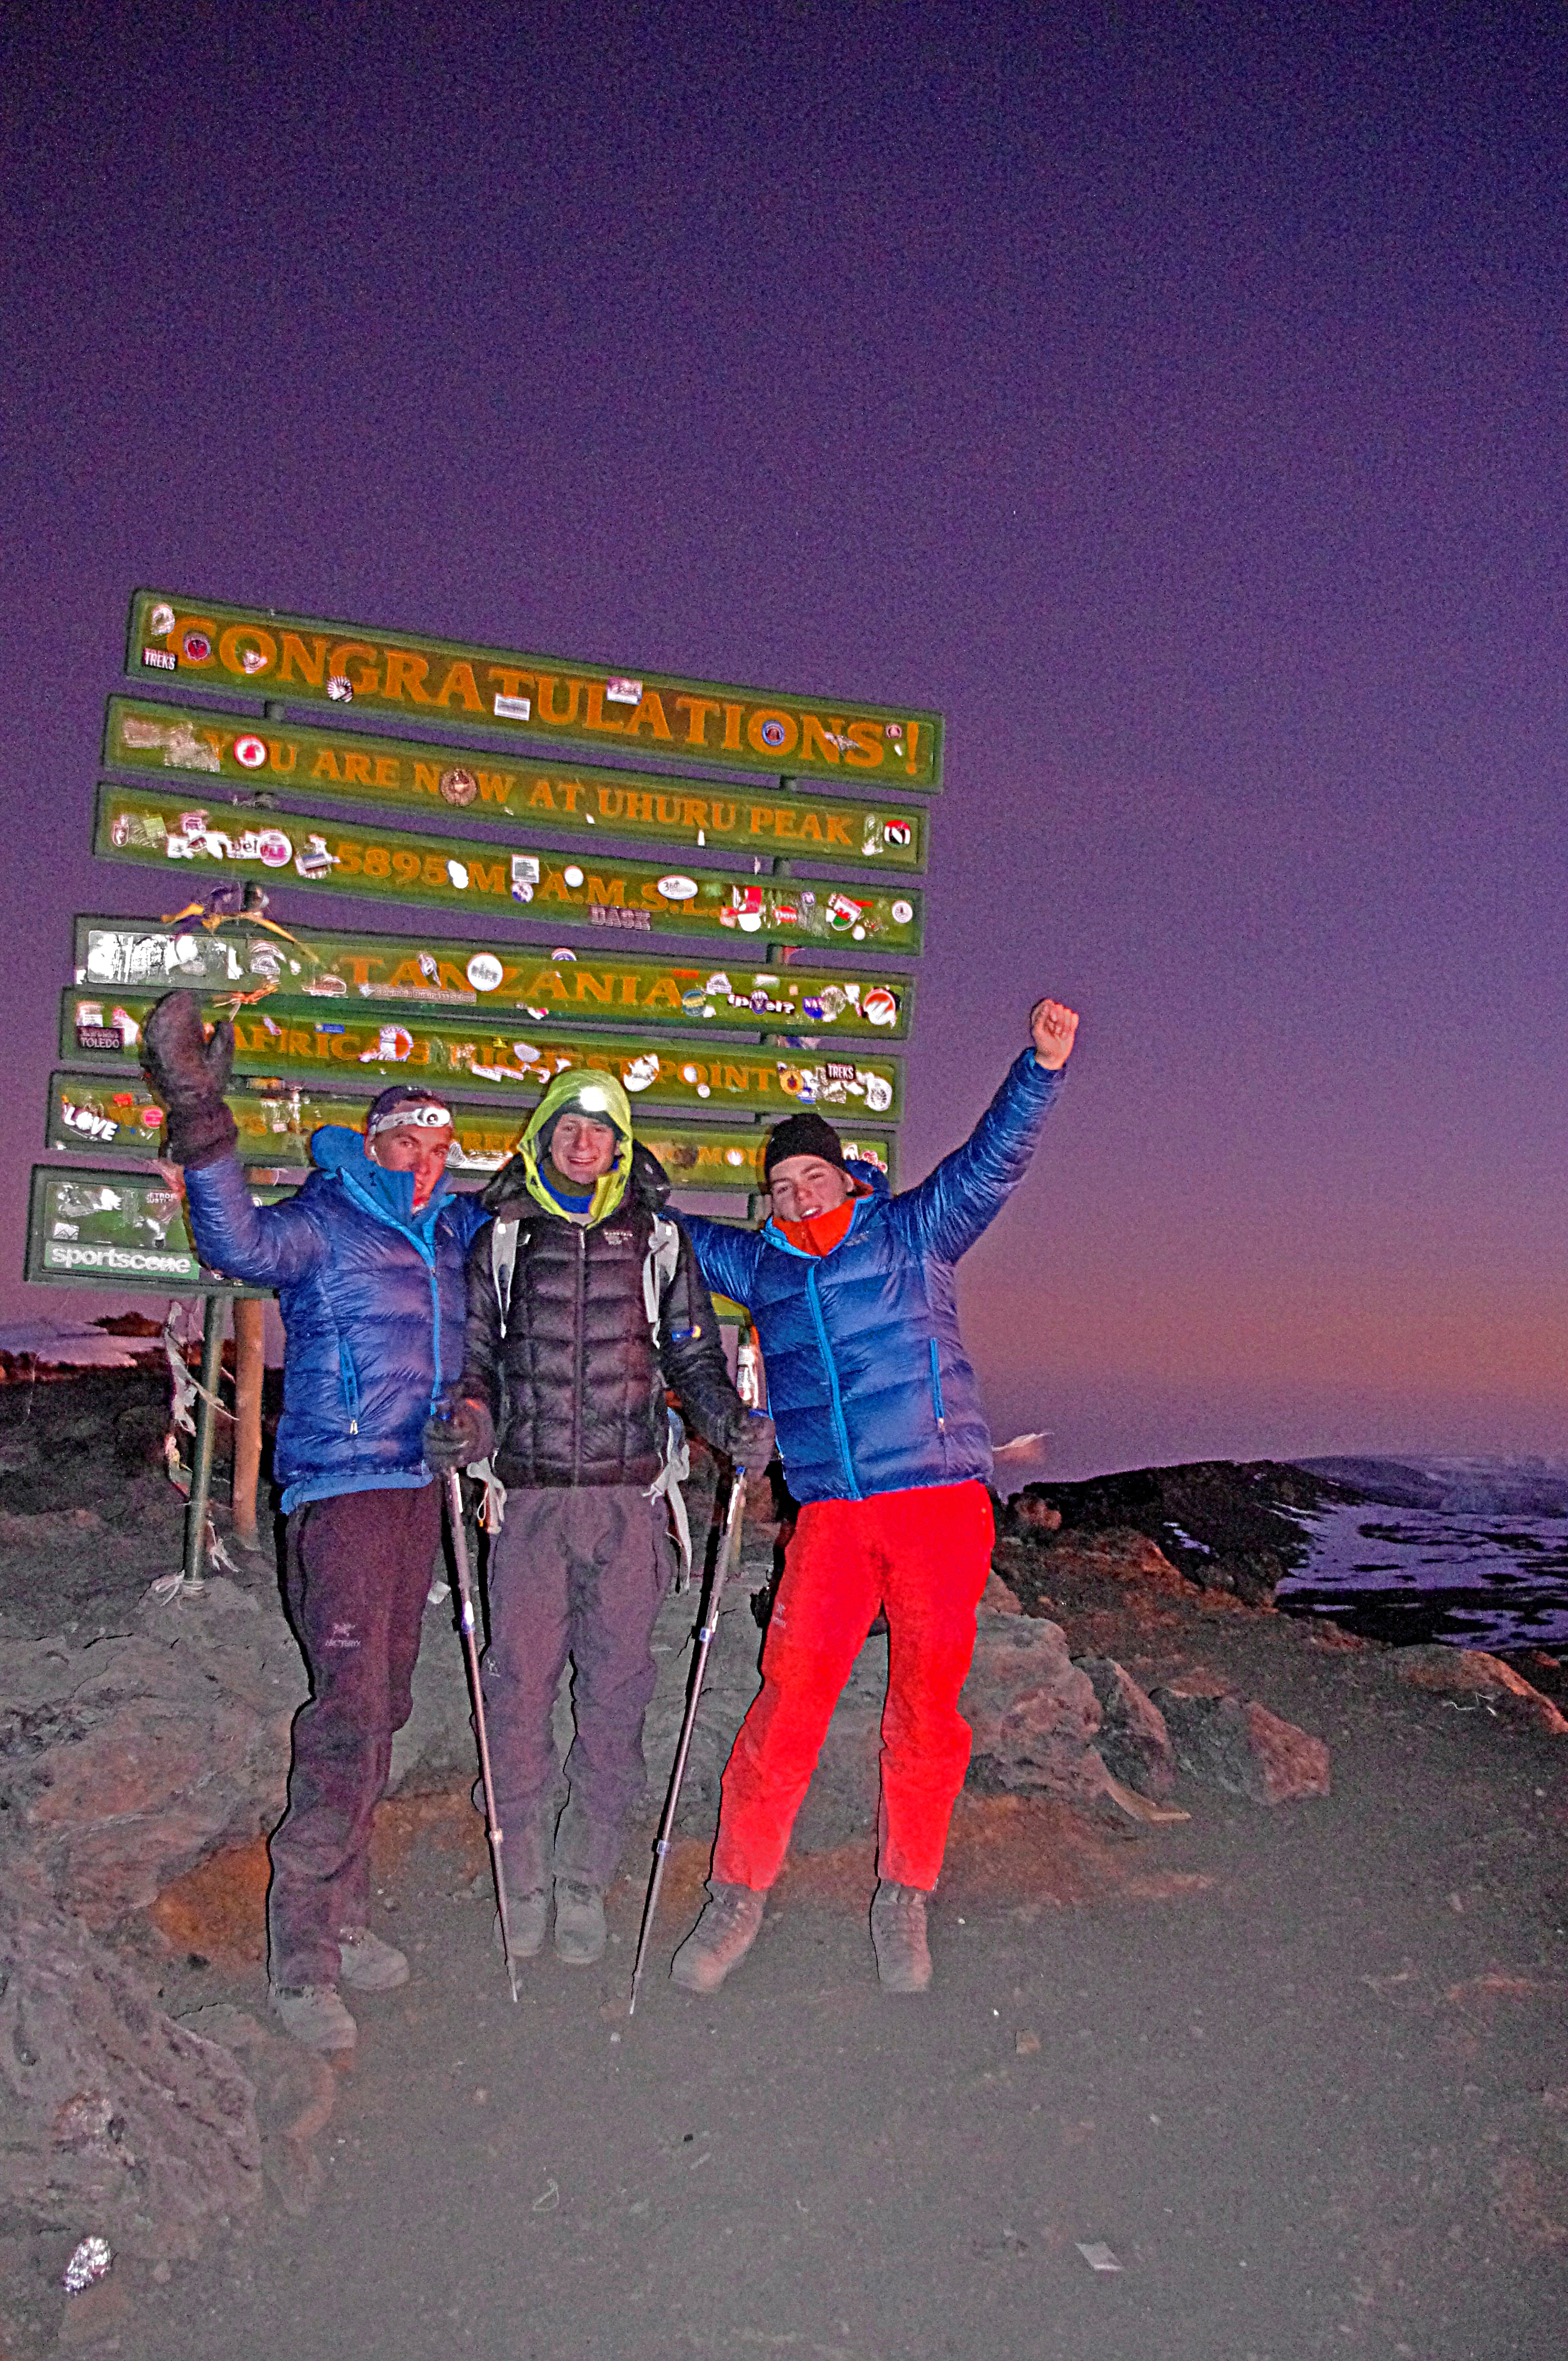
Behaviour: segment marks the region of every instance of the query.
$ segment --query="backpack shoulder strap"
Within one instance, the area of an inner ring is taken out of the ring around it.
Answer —
[[[676,1224],[661,1213],[652,1218],[650,1242],[643,1266],[644,1307],[656,1350],[662,1343],[662,1298],[666,1288],[673,1280],[679,1262],[680,1233]]]
[[[532,1232],[521,1228],[520,1217],[502,1218],[499,1216],[492,1221],[490,1255],[492,1277],[496,1290],[501,1336],[506,1334],[518,1252],[527,1246]]]

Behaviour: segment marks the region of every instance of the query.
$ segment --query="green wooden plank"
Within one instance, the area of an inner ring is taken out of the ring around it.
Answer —
[[[920,807],[851,802],[828,793],[798,796],[780,789],[559,763],[520,754],[509,762],[465,749],[115,697],[107,701],[104,759],[115,770],[213,776],[285,798],[335,799],[445,818],[452,812],[586,837],[651,838],[674,848],[709,845],[749,855],[760,852],[847,867],[872,861],[880,867],[917,874],[927,866],[927,814]]]
[[[924,899],[916,886],[840,888],[828,884],[700,868],[682,872],[611,854],[576,854],[464,836],[402,832],[370,824],[344,826],[324,818],[309,824],[225,802],[106,783],[99,786],[94,849],[102,857],[164,868],[181,893],[199,899],[233,878],[399,906],[428,906],[495,917],[521,913],[550,926],[594,928],[618,934],[673,933],[738,945],[747,939],[864,948],[909,954],[920,950]]]
[[[391,1004],[468,1006],[543,1022],[547,1016],[714,1031],[784,1029],[881,1045],[907,1038],[913,1016],[914,979],[895,972],[810,968],[797,962],[762,969],[727,959],[725,966],[636,959],[592,950],[552,954],[542,948],[455,939],[438,931],[410,937],[292,928],[290,941],[235,920],[212,932],[130,918],[79,917],[75,922],[75,981],[109,989],[184,983],[249,993],[272,985],[293,994]]]
[[[417,1078],[439,1088],[458,1082],[478,1097],[525,1104],[536,1099],[557,1072],[578,1067],[615,1072],[636,1100],[712,1111],[744,1109],[777,1117],[805,1105],[895,1122],[898,1118],[903,1069],[897,1059],[727,1041],[674,1042],[646,1035],[629,1038],[533,1026],[496,1030],[447,1014],[409,1010],[396,1016],[336,1002],[330,1018],[319,1004],[279,997],[235,1013],[236,1073],[323,1076],[347,1071],[385,1082]],[[157,995],[126,993],[108,997],[72,987],[61,996],[60,1056],[101,1058],[136,1066],[140,1030]],[[227,1013],[231,1002],[208,999],[203,1011],[209,1023]]]
[[[520,743],[580,741],[634,752],[664,752],[684,763],[817,777],[845,776],[858,786],[935,791],[941,784],[943,721],[934,711],[655,674],[631,664],[605,666],[192,598],[184,594],[139,589],[131,599],[126,660],[127,676],[308,705],[351,704],[358,710],[504,730]]]
[[[57,1071],[50,1078],[47,1146],[59,1154],[97,1153],[156,1160],[161,1149],[163,1115],[141,1077]],[[357,1095],[346,1088],[300,1084],[289,1089],[242,1081],[227,1096],[240,1131],[239,1153],[247,1167],[279,1171],[308,1170],[310,1135],[323,1124],[340,1124],[360,1129],[376,1083],[367,1082]],[[638,1108],[635,1136],[654,1153],[678,1188],[749,1193],[762,1190],[761,1161],[766,1126],[673,1122],[652,1108]],[[450,1167],[454,1179],[494,1173],[516,1148],[526,1117],[521,1111],[466,1104],[452,1096],[456,1146]],[[895,1143],[889,1132],[855,1126],[843,1129],[850,1151],[894,1176]]]
[[[35,1166],[31,1177],[25,1276],[30,1281],[174,1295],[202,1292],[253,1296],[270,1292],[232,1282],[203,1268],[192,1246],[180,1193],[164,1180],[105,1170]]]

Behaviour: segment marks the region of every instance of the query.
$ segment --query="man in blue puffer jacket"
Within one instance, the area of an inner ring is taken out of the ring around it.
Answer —
[[[448,1109],[431,1093],[398,1084],[372,1102],[364,1133],[325,1126],[311,1140],[315,1170],[292,1199],[268,1208],[253,1204],[236,1153],[236,1128],[223,1096],[232,1054],[232,1027],[219,1026],[209,1042],[195,994],[176,992],[157,1004],[145,1027],[143,1062],[167,1109],[167,1152],[184,1167],[190,1229],[204,1264],[278,1292],[285,1329],[284,1405],[274,1454],[286,1523],[285,1602],[311,1677],[311,1698],[295,1718],[286,1814],[270,1839],[272,1877],[268,1904],[270,2000],[294,2037],[323,2052],[352,2048],[356,2025],[336,1987],[385,1991],[407,1980],[407,1960],[367,1929],[370,1819],[386,1785],[392,1735],[409,1718],[422,1613],[441,1532],[441,1492],[421,1454],[425,1422],[463,1364],[466,1248],[488,1215],[478,1199],[451,1196],[444,1172],[454,1135]]]
[[[914,1190],[891,1197],[881,1175],[846,1161],[837,1133],[810,1110],[773,1127],[764,1155],[773,1216],[758,1232],[687,1215],[684,1219],[709,1289],[744,1304],[757,1327],[786,1481],[801,1506],[762,1653],[762,1683],[726,1767],[708,1904],[673,1964],[677,1983],[713,1992],[753,1941],[839,1696],[880,1606],[888,1622],[891,1674],[883,1725],[879,1883],[870,1919],[880,1980],[889,1991],[924,1991],[931,1975],[925,1912],[969,1759],[971,1732],[958,1709],[994,1538],[989,1494],[992,1446],[957,1322],[953,1267],[1000,1211],[1026,1170],[1075,1040],[1078,1016],[1049,999],[1030,1013],[1031,1045],[1014,1063],[970,1137]]]

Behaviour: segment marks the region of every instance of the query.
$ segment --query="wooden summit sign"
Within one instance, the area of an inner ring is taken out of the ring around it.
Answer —
[[[322,1125],[337,1124],[362,1130],[367,1108],[378,1081],[367,1081],[357,1096],[333,1079],[330,1086],[238,1081],[227,1099],[239,1128],[239,1155],[247,1167],[304,1172],[310,1169],[309,1137]],[[141,1077],[57,1071],[51,1076],[48,1146],[54,1153],[106,1153],[143,1160],[160,1157],[164,1115]],[[764,1126],[673,1122],[650,1109],[638,1109],[636,1132],[677,1185],[708,1191],[753,1192],[762,1188],[761,1159],[767,1134]],[[498,1171],[516,1148],[526,1118],[517,1110],[464,1104],[454,1093],[450,1100],[456,1141],[450,1168],[455,1179]],[[888,1134],[858,1128],[845,1138],[849,1152],[893,1175],[894,1145]]]
[[[896,1122],[901,1094],[901,1062],[844,1046],[844,1052],[726,1042],[673,1043],[656,1037],[563,1032],[551,1026],[494,1029],[449,1012],[371,1013],[351,1005],[278,1000],[239,1009],[235,1016],[235,1070],[241,1074],[342,1075],[346,1071],[385,1082],[414,1078],[437,1087],[458,1082],[477,1096],[532,1100],[559,1073],[576,1067],[615,1072],[634,1100],[782,1115],[806,1105]],[[157,995],[124,994],[113,1002],[72,988],[61,1000],[60,1056],[66,1060],[112,1058],[136,1068],[142,1028]],[[226,1005],[206,1003],[203,1014],[209,1024],[225,1016]]]
[[[486,838],[439,836],[297,818],[192,796],[104,783],[99,787],[94,850],[102,858],[153,864],[179,877],[181,889],[204,896],[219,872],[249,876],[264,886],[306,888],[364,899],[527,917],[553,925],[597,927],[623,934],[675,933],[740,941],[749,936],[772,941],[857,944],[899,953],[919,950],[924,915],[918,888],[856,883],[853,887],[695,867],[688,872],[586,849],[580,855]]]
[[[906,1038],[913,1010],[914,979],[896,971],[860,972],[791,964],[757,969],[729,955],[723,966],[629,957],[454,939],[436,931],[408,937],[292,928],[283,935],[226,923],[217,930],[128,918],[80,917],[75,923],[75,981],[108,991],[189,986],[217,994],[228,990],[248,996],[273,992],[329,1001],[477,1008],[538,1022],[566,1017],[680,1028],[825,1034],[838,1040],[888,1043]]]
[[[847,780],[875,789],[934,791],[940,787],[942,720],[937,713],[654,674],[628,664],[614,668],[212,602],[157,590],[140,590],[132,598],[126,659],[128,676],[299,704],[337,703],[373,712],[503,730],[521,743],[569,741],[706,765]]]
[[[208,775],[268,792],[360,802],[442,817],[456,812],[586,836],[594,832],[659,840],[672,846],[713,846],[850,866],[867,861],[913,873],[925,870],[927,815],[919,807],[846,801],[827,793],[795,796],[779,789],[622,770],[562,767],[544,758],[503,760],[465,748],[434,744],[111,697],[105,718],[104,761],[113,769]]]
[[[203,1267],[190,1240],[181,1192],[166,1180],[109,1170],[34,1167],[31,1180],[25,1277],[30,1280],[173,1294],[266,1295],[271,1290],[245,1287]]]

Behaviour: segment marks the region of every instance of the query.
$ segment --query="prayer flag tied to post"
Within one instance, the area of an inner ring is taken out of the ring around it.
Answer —
[[[512,839],[417,833],[290,817],[190,795],[104,783],[99,789],[94,850],[104,858],[161,867],[199,897],[225,873],[273,887],[499,916],[504,914],[624,934],[676,933],[725,941],[763,940],[913,952],[921,947],[922,899],[914,886],[846,885],[701,868],[684,871],[625,859],[598,845],[576,855]]]
[[[936,712],[871,705],[833,696],[806,696],[652,673],[630,661],[610,667],[190,598],[181,594],[142,589],[132,598],[126,656],[126,675],[142,682],[370,713],[504,732],[517,743],[579,742],[634,756],[650,753],[690,764],[853,782],[856,790],[934,793],[941,785],[943,720]]]
[[[670,845],[792,856],[854,869],[867,863],[915,874],[926,867],[927,815],[918,806],[846,800],[824,779],[810,796],[780,789],[618,769],[595,771],[520,752],[488,752],[331,729],[112,697],[106,714],[103,759],[110,770],[220,780],[287,798],[332,799],[444,818],[455,813],[564,832],[650,838]]]
[[[237,1079],[226,1100],[238,1124],[240,1159],[249,1168],[303,1173],[310,1168],[310,1137],[320,1126],[334,1124],[362,1129],[370,1098],[382,1084],[378,1072],[355,1088],[334,1076],[320,1083],[266,1076]],[[52,1151],[155,1159],[162,1153],[163,1113],[139,1075],[73,1071],[51,1075],[48,1145]],[[728,1193],[761,1191],[764,1126],[674,1121],[653,1110],[639,1108],[635,1132],[679,1187]],[[499,1171],[518,1146],[527,1112],[463,1101],[458,1082],[447,1094],[456,1138],[450,1170],[455,1181]],[[894,1147],[890,1133],[845,1121],[841,1128],[849,1152],[895,1179]]]
[[[672,1043],[654,1037],[564,1031],[548,1025],[499,1034],[460,1015],[409,1010],[392,1015],[280,998],[235,1011],[235,1071],[325,1076],[348,1071],[389,1080],[413,1079],[438,1090],[459,1082],[478,1097],[535,1098],[560,1072],[580,1067],[615,1073],[631,1096],[688,1108],[744,1109],[782,1116],[803,1104],[886,1121],[898,1119],[902,1069],[896,1060],[768,1045]],[[142,1028],[158,995],[125,992],[109,1006],[100,995],[71,988],[61,1002],[61,1058],[114,1059],[136,1073]],[[227,1004],[206,1003],[203,1014],[213,1023],[226,1014]]]
[[[73,964],[78,984],[160,991],[178,986],[254,996],[276,992],[321,999],[473,1008],[527,1018],[657,1025],[665,1030],[806,1030],[833,1042],[889,1043],[907,1037],[913,1012],[914,979],[896,971],[752,964],[646,959],[589,948],[563,953],[512,942],[455,940],[435,927],[423,935],[396,936],[298,928],[281,935],[236,923],[220,929],[112,917],[78,917]]]

